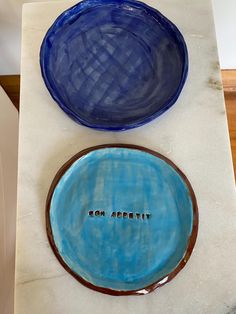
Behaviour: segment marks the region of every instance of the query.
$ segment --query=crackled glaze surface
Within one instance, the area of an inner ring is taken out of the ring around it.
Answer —
[[[100,129],[121,130],[139,126],[153,119],[162,113],[175,103],[182,89],[187,75],[188,63],[187,49],[183,38],[176,26],[156,10],[140,2],[124,0],[86,0],[66,11],[56,20],[46,35],[43,42],[40,55],[42,74],[48,89],[61,108],[74,120],[88,126]]]
[[[186,251],[190,255],[196,238],[197,218],[197,210],[195,198],[192,189],[185,177],[166,160],[160,155],[151,153],[134,146],[122,146],[118,147],[92,148],[85,154],[79,154],[60,178],[56,177],[53,183],[53,193],[50,189],[47,211],[50,230],[49,238],[56,253],[74,275],[82,278],[93,286],[125,292],[142,290],[159,281],[166,282],[170,273],[174,271],[184,258],[187,262]]]

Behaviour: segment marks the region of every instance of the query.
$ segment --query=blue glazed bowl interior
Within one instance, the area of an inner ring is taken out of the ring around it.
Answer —
[[[183,179],[175,169],[163,160],[148,153],[137,150],[124,148],[106,148],[93,151],[75,161],[63,175],[56,186],[52,196],[50,207],[50,222],[55,245],[62,259],[71,270],[88,282],[96,286],[116,290],[129,291],[141,289],[154,283],[166,276],[175,269],[185,255],[193,228],[193,206],[188,187]],[[103,214],[95,216],[96,210]],[[119,218],[117,212],[123,213]]]
[[[74,120],[87,126],[104,130],[123,130],[139,126],[157,117],[175,103],[182,89],[187,76],[188,64],[187,49],[183,38],[176,26],[156,10],[141,2],[124,0],[85,0],[69,9],[59,16],[47,33],[41,46],[40,59],[42,74],[47,87],[52,96],[63,110]]]

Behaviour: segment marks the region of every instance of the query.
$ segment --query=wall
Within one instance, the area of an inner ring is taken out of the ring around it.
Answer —
[[[216,32],[218,45],[219,54],[221,67],[223,69],[236,69],[236,10],[236,0],[212,0],[213,4],[213,8],[215,21]]]
[[[23,1],[25,0],[0,0],[0,75],[7,74],[13,74],[20,73],[20,50],[21,20],[21,11],[22,3],[27,2],[38,1],[40,0]],[[217,37],[221,68],[224,69],[236,69],[236,0],[212,0],[215,18]],[[191,0],[196,1],[198,0]]]
[[[0,0],[0,75],[11,74],[16,74],[20,73],[20,64],[21,30],[21,14],[22,4],[28,2],[38,2],[41,0],[29,0],[27,1],[23,0]],[[52,0],[43,0],[46,1],[54,1]]]
[[[19,73],[20,68],[19,64],[20,48],[20,19],[21,5],[18,0],[18,3],[11,0],[0,0],[0,74]]]

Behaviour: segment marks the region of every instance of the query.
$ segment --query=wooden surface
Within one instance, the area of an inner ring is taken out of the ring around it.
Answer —
[[[230,136],[232,153],[233,157],[234,168],[235,176],[236,178],[236,92],[233,93],[225,92],[225,98],[227,113],[229,130]]]
[[[232,153],[233,157],[235,174],[236,174],[236,70],[222,70],[222,76],[225,95],[225,99],[228,119],[229,130],[231,142]],[[9,76],[0,76],[0,85],[2,86],[17,109],[19,109],[19,101],[20,79],[20,75],[11,75]]]
[[[8,95],[11,100],[16,108],[19,110],[19,100],[20,82],[20,76],[18,75],[8,75],[6,76],[0,76],[0,84]]]
[[[224,90],[226,92],[236,92],[236,70],[223,70],[221,71],[222,75],[222,78]]]
[[[236,179],[236,70],[222,70],[221,72],[224,91],[225,101],[228,120],[229,131],[230,135],[232,154],[234,166],[235,177]]]

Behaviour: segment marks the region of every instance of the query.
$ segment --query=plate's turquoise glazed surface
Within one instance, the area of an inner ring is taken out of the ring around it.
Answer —
[[[148,152],[133,148],[121,147],[109,147],[92,150],[74,161],[59,179],[53,189],[50,199],[49,217],[51,234],[58,255],[71,272],[94,286],[117,291],[137,291],[162,280],[176,269],[183,260],[189,246],[196,214],[193,202],[193,190],[180,171],[164,159]]]

